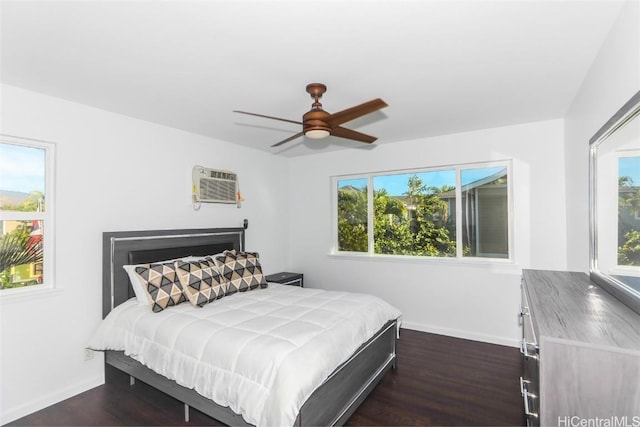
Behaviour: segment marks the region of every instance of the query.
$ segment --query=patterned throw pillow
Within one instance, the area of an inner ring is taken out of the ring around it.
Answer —
[[[267,287],[267,283],[260,264],[257,253],[241,252],[232,253],[227,251],[224,255],[216,257],[216,263],[227,284],[226,294],[228,295],[237,292],[242,292],[254,289],[258,287]]]
[[[214,260],[210,258],[206,258],[200,261],[176,261],[175,265],[178,278],[186,296],[194,306],[202,307],[206,304],[215,300],[221,298],[225,295],[226,285],[225,281],[216,267]]]
[[[152,304],[152,308],[153,312],[158,312],[186,301],[183,290],[176,273],[174,262],[166,263],[154,263],[137,265],[134,270],[149,297]]]

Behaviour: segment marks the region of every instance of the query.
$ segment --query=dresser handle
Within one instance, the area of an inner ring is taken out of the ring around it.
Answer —
[[[522,305],[522,302],[519,307],[520,307],[520,316],[530,315],[529,314],[529,308],[526,306]]]
[[[524,396],[525,390],[525,384],[529,384],[532,383],[528,380],[523,379],[523,377],[520,377],[520,385],[521,395]]]
[[[530,393],[526,390],[524,390],[524,395],[523,393],[524,399],[524,409],[525,415],[531,417],[538,418],[539,414],[535,412],[531,412],[529,406],[529,396],[533,399],[537,398],[537,396],[531,393]]]
[[[537,350],[537,346],[531,343],[529,343],[524,339],[522,339],[521,342],[520,350],[522,354],[526,357],[534,359],[538,359],[538,355],[536,354],[529,353],[528,347],[529,345],[533,345]]]
[[[521,303],[519,306],[519,310],[518,323],[520,326],[524,325],[524,316],[528,316],[529,315],[529,311],[528,307],[524,306]]]
[[[521,376],[520,379],[520,383],[521,393],[523,397],[524,405],[524,411],[526,416],[538,418],[538,413],[532,412],[529,407],[529,398],[536,399],[537,397],[536,395],[531,393],[526,389],[526,384],[532,383],[528,380],[524,380]]]

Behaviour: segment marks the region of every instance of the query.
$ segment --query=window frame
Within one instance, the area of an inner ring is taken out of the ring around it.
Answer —
[[[619,243],[617,240],[615,246],[616,250],[614,255],[609,254],[614,261],[609,263],[610,266],[608,272],[612,274],[639,276],[640,272],[640,266],[634,266],[619,264],[619,260],[617,252],[619,249]],[[615,184],[614,192],[617,200],[619,196],[619,189],[618,180],[620,177],[619,164],[620,158],[633,157],[640,157],[640,149],[633,149],[625,148],[614,153],[615,163],[614,167],[615,171],[614,175],[617,179],[612,182]],[[600,234],[608,234],[601,231],[608,231],[616,235],[618,234],[620,225],[619,222],[619,204],[616,210],[615,221],[603,221],[600,226],[610,226],[610,222],[616,225],[610,229],[601,230]],[[640,208],[633,212],[634,219],[640,219]],[[603,248],[599,248],[600,259],[606,259],[603,255]],[[602,171],[604,168],[605,173],[600,172],[604,176],[606,176],[606,168],[600,165]]]
[[[331,223],[332,235],[329,255],[344,258],[416,261],[457,262],[488,264],[494,263],[505,264],[514,264],[514,260],[513,193],[513,168],[511,159],[498,160],[418,168],[390,170],[353,174],[336,175],[330,177],[331,193],[331,208],[332,216]],[[382,254],[374,254],[374,189],[373,182],[375,177],[402,174],[416,174],[441,171],[454,170],[456,179],[455,191],[456,209],[455,215],[456,227],[456,255],[451,257]],[[462,189],[461,180],[462,171],[469,169],[491,168],[494,167],[505,167],[507,172],[507,239],[508,257],[493,257],[463,256],[463,251],[461,226],[462,222]],[[367,200],[368,210],[367,214],[368,246],[368,252],[338,251],[338,182],[352,179],[367,179]]]
[[[44,229],[43,248],[43,283],[27,286],[0,290],[0,302],[20,301],[23,297],[31,298],[37,295],[47,296],[56,291],[55,276],[55,256],[54,252],[55,242],[55,187],[56,143],[4,134],[0,134],[0,143],[16,145],[45,150],[45,212],[0,211],[0,220],[32,221],[37,220],[42,220]]]

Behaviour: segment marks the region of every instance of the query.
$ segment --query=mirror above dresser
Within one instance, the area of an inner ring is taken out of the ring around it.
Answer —
[[[640,314],[640,92],[638,92],[615,113],[596,133],[590,140],[589,196],[590,212],[590,278],[632,309]]]

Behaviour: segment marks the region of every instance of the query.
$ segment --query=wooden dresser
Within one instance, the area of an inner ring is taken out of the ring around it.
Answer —
[[[521,349],[523,361],[523,374],[520,381],[528,425],[537,425],[563,427],[586,426],[640,426],[640,316],[591,281],[585,273],[532,270],[523,270],[521,316],[523,335]]]

